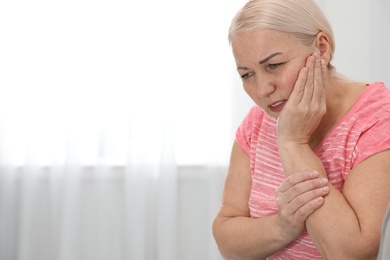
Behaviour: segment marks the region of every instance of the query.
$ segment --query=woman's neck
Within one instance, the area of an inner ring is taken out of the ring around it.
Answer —
[[[365,88],[365,84],[344,80],[329,78],[328,81],[326,92],[327,112],[322,119],[316,131],[314,132],[310,141],[310,145],[312,149],[315,149],[321,142],[329,132],[346,114],[354,104],[364,90]]]

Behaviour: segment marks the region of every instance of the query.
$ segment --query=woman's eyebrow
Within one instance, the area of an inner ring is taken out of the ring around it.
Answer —
[[[239,67],[238,65],[237,70],[249,70],[249,68],[240,66]]]
[[[275,56],[278,55],[283,54],[280,52],[276,52],[278,53],[274,53],[263,59],[264,60],[259,61],[260,64],[262,64],[266,62]]]
[[[259,64],[263,64],[268,61],[274,57],[278,55],[282,54],[284,53],[278,52],[276,53],[274,53],[263,59],[264,60],[259,61]],[[238,65],[237,70],[249,70],[249,68],[243,66],[239,66]]]

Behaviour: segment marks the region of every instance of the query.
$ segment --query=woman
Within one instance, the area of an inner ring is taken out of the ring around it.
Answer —
[[[337,73],[331,63],[335,46],[332,31],[328,22],[316,4],[311,0],[250,0],[238,13],[231,23],[229,37],[238,72],[242,79],[244,89],[256,104],[248,113],[237,131],[225,184],[221,208],[214,221],[213,232],[221,253],[227,259],[355,259],[375,259],[378,252],[382,219],[390,199],[390,109],[390,91],[380,82],[365,84],[347,80]]]

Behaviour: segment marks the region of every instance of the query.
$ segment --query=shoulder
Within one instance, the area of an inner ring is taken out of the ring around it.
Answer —
[[[264,122],[276,121],[268,116],[263,110],[256,105],[254,105],[248,112],[239,126],[236,132],[236,140],[238,144],[245,153],[248,154],[250,149],[253,144],[252,142],[256,140],[259,133],[260,129]]]
[[[360,129],[359,138],[357,144],[357,157],[354,163],[355,165],[370,156],[379,152],[390,149],[390,136],[389,132],[390,126],[390,90],[381,82],[377,82],[367,86],[367,88],[357,102],[351,115],[358,125]]]
[[[261,108],[256,105],[252,106],[246,115],[242,123],[246,123],[248,125],[253,125],[260,124],[264,117],[265,113]]]
[[[371,84],[368,84],[366,89],[361,96],[357,101],[354,107],[354,114],[360,116],[362,124],[369,124],[378,120],[383,121],[383,119],[390,117],[390,90],[381,82],[376,82]]]
[[[343,118],[342,122],[354,125],[362,133],[373,130],[373,127],[377,129],[381,127],[385,128],[390,127],[390,90],[381,82],[374,82],[376,83],[366,85],[366,88],[353,105],[347,115]]]

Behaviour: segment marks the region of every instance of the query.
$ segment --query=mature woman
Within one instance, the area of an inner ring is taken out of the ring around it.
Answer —
[[[233,20],[229,32],[229,37],[238,70],[245,90],[256,105],[250,110],[237,131],[225,184],[221,208],[214,221],[213,232],[222,255],[228,259],[363,259],[375,259],[378,252],[382,220],[390,199],[390,91],[380,82],[366,84],[348,80],[337,73],[331,63],[335,47],[333,34],[328,22],[313,0],[250,0],[238,13]]]

